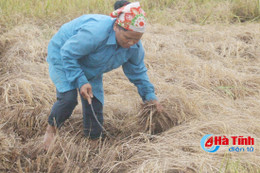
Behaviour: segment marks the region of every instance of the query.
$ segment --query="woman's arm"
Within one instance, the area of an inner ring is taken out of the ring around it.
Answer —
[[[78,88],[81,88],[81,86],[87,83],[88,83],[88,81],[82,70],[78,61],[80,59],[87,55],[96,49],[96,42],[95,37],[92,32],[85,28],[82,28],[82,29],[78,31],[78,33],[67,40],[61,49],[60,52],[62,58],[64,71],[65,71],[66,77],[69,82],[76,82]]]
[[[145,54],[142,46],[140,46],[140,47],[137,54],[136,54],[125,63],[123,65],[123,70],[125,74],[132,83],[137,87],[139,95],[140,95],[143,101],[157,100],[157,98],[154,92],[154,87],[151,83],[148,77],[147,72],[147,68],[145,67],[144,60],[144,54]]]

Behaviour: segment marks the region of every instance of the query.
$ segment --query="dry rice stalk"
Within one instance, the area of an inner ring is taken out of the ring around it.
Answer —
[[[7,135],[1,130],[1,126],[0,129],[0,171],[7,170],[10,168],[10,164],[11,166],[17,158],[18,155],[20,154],[18,150],[16,149],[15,148],[15,143],[14,145],[15,140],[17,140],[14,136],[8,135]]]
[[[157,109],[155,104],[151,103],[144,103],[142,106],[141,110],[138,114],[137,116],[140,121],[140,124],[142,128],[143,129],[150,134],[155,134],[160,133],[169,129],[175,125],[177,125],[177,119],[175,116],[171,116],[165,111],[164,110],[160,112]]]

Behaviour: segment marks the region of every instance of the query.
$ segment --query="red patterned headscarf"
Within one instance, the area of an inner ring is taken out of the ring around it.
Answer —
[[[116,18],[117,18],[116,23],[122,27],[128,30],[132,31],[139,32],[143,33],[145,31],[146,21],[145,15],[146,15],[142,8],[140,7],[140,3],[138,2],[132,2],[134,3],[130,3],[116,10],[110,14],[111,17]]]

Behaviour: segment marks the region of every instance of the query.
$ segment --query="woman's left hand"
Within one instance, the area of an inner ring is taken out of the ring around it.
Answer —
[[[156,100],[151,100],[146,102],[149,104],[154,104],[156,107],[157,111],[161,113],[162,111],[163,113],[164,109],[162,105]]]

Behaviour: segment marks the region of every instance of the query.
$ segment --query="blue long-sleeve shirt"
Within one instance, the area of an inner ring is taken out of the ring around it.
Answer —
[[[124,73],[133,84],[138,88],[138,92],[143,101],[154,100],[158,100],[154,92],[154,87],[150,82],[146,72],[147,70],[144,63],[144,50],[141,41],[129,48],[123,48],[118,45],[113,27],[115,20],[109,16],[103,15],[93,14],[91,15],[84,15],[69,22],[63,25],[59,30],[52,38],[48,46],[48,52],[47,61],[49,64],[49,74],[56,87],[59,92],[64,92],[78,88],[87,83],[91,84],[94,96],[104,105],[103,77],[103,73],[110,71],[122,65]]]

